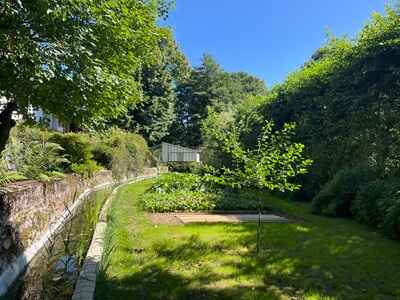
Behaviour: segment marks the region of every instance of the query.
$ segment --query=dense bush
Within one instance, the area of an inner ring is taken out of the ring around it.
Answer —
[[[359,222],[376,227],[392,238],[400,238],[400,178],[389,178],[391,179],[377,180],[369,183],[362,187],[358,193],[352,207],[352,213]]]
[[[396,192],[389,196],[383,198],[379,203],[379,209],[382,213],[384,217],[383,218],[383,222],[378,227],[388,236],[394,238],[400,238],[400,200],[399,187]]]
[[[139,173],[142,171],[145,166],[150,166],[155,165],[155,161],[150,151],[144,138],[139,135],[118,129],[111,129],[101,135],[97,145],[93,147],[93,154],[95,159],[104,166],[112,169],[114,177],[121,179],[132,174]]]
[[[200,163],[192,161],[193,162],[170,162],[167,164],[168,166],[169,171],[173,172],[190,173],[197,173],[197,172],[200,167]]]
[[[71,172],[90,177],[97,171],[98,171],[102,168],[96,164],[96,163],[93,159],[93,155],[91,150],[91,146],[92,142],[89,136],[81,133],[53,133],[50,138],[50,140],[58,144],[63,148],[62,152],[68,160],[68,162],[64,163],[64,170],[67,172]]]
[[[202,182],[200,177],[196,175],[188,173],[169,173],[171,174],[166,174],[159,178],[158,178],[156,182],[151,186],[150,191],[162,194],[169,193],[173,193],[179,191],[200,191],[204,190],[205,186]]]
[[[260,191],[249,190],[217,189],[213,186],[209,187],[209,182],[203,177],[191,174],[175,173],[164,175],[156,180],[147,193],[143,194],[142,198],[142,202],[144,210],[152,212],[198,211],[219,210],[257,210],[260,205],[264,209],[268,208],[267,193]]]
[[[357,192],[362,186],[375,179],[376,173],[373,169],[363,166],[361,167],[351,168],[342,170],[337,173],[332,180],[327,183],[313,200],[312,205],[312,209],[314,213],[322,214],[330,216],[337,216],[341,217],[346,216],[351,216],[351,207],[356,197]]]
[[[8,182],[27,178],[31,179],[48,180],[62,177],[64,173],[76,173],[89,178],[96,172],[104,168],[112,170],[115,177],[119,179],[141,172],[145,166],[155,164],[145,141],[141,136],[123,131],[113,129],[103,133],[88,134],[84,133],[66,133],[54,132],[21,125],[14,128],[0,160],[0,185]]]
[[[49,141],[47,132],[41,131],[39,129],[20,126],[16,126],[12,131],[8,142],[5,149],[2,154],[1,163],[2,174],[0,180],[3,184],[9,181],[13,181],[27,178],[47,181],[53,178],[58,178],[62,177],[63,165],[69,162],[63,154],[63,149],[59,144]]]
[[[374,14],[372,18],[354,39],[332,37],[329,42],[320,49],[297,71],[291,74],[284,82],[273,87],[257,107],[238,112],[239,115],[252,114],[247,131],[242,131],[242,140],[250,147],[255,147],[254,142],[260,131],[260,125],[263,121],[272,119],[278,127],[291,121],[297,124],[297,140],[305,145],[306,154],[314,161],[310,173],[303,178],[303,192],[298,194],[311,200],[327,182],[332,180],[333,176],[346,167],[362,164],[371,161],[375,163],[380,172],[379,176],[399,175],[400,165],[400,124],[399,120],[400,106],[399,72],[400,68],[399,52],[400,46],[400,8],[388,8],[385,14]]]
[[[100,141],[96,142],[93,146],[92,144],[92,149],[91,151],[93,155],[93,158],[97,163],[105,168],[110,169],[112,168],[113,152],[113,148]]]

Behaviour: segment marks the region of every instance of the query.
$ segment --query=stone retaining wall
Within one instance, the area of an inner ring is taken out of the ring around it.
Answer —
[[[1,189],[0,194],[0,275],[6,266],[18,256],[47,230],[51,223],[58,219],[63,213],[67,207],[71,206],[78,195],[82,193],[85,189],[98,185],[110,183],[113,181],[111,171],[102,171],[97,173],[90,179],[85,180],[76,175],[67,175],[64,179],[45,183],[31,180],[12,183]]]

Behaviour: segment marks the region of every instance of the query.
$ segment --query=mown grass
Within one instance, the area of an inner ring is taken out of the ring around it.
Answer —
[[[258,257],[255,253],[256,225],[252,224],[180,225],[152,225],[139,208],[138,196],[148,188],[152,180],[131,185],[121,190],[114,201],[110,215],[107,233],[109,238],[108,249],[113,249],[104,256],[106,268],[101,274],[97,284],[96,299],[188,299],[192,300],[201,299],[400,299],[400,243],[383,238],[380,234],[374,232],[349,220],[333,219],[311,215],[307,204],[291,202],[269,196],[268,201],[274,210],[281,211],[299,221],[287,224],[264,224],[262,231],[262,250]]]

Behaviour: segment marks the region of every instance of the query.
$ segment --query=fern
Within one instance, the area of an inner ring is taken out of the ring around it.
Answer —
[[[3,170],[1,170],[0,173],[0,186],[3,186],[7,184],[12,182],[19,181],[27,179],[27,178],[18,172],[13,171],[9,172],[7,172]]]
[[[11,135],[6,148],[3,152],[4,161],[6,162],[5,170],[13,169],[17,171],[24,176],[31,179],[35,179],[43,181],[49,181],[53,179],[61,178],[62,165],[68,162],[68,160],[65,156],[60,154],[64,150],[59,144],[50,142],[48,140],[43,134],[40,139],[28,139],[23,136],[20,136],[18,133]]]

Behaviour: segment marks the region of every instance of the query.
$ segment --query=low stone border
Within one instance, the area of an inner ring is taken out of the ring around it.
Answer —
[[[107,212],[119,188],[129,184],[147,179],[153,178],[159,176],[157,175],[140,176],[132,180],[130,180],[120,185],[114,189],[112,193],[103,206],[100,214],[99,221],[96,226],[94,234],[88,251],[79,275],[72,298],[72,300],[93,300],[95,295],[96,279],[101,261],[104,244],[105,233],[107,224]]]
[[[90,188],[85,189],[68,209],[66,209],[62,215],[58,218],[56,222],[50,224],[48,229],[36,240],[20,255],[11,263],[4,270],[0,275],[0,297],[5,295],[18,278],[25,270],[27,266],[31,261],[39,252],[54,234],[58,232],[69,220],[74,213],[80,206],[89,194],[107,187],[111,187],[116,182],[112,181],[100,184]],[[135,177],[127,180],[117,187],[114,192],[121,186],[135,181],[158,176],[158,174],[165,173],[160,171],[156,168],[148,168],[147,171],[152,169],[156,172],[152,173],[154,174]]]
[[[91,192],[104,188],[113,184],[111,183],[104,183],[94,187],[86,189],[76,200],[68,210],[65,210],[61,217],[54,223],[51,223],[49,227],[42,236],[31,245],[20,255],[4,270],[0,276],[0,296],[5,295],[8,291],[8,290],[19,276],[20,276],[30,262],[43,247],[51,237],[63,227],[70,218],[71,216],[82,203]]]

